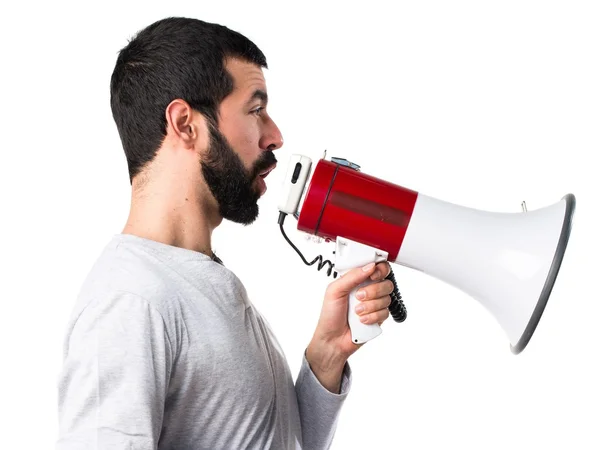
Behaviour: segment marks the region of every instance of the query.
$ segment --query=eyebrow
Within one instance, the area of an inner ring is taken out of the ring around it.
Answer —
[[[260,89],[256,89],[258,90],[255,90],[250,98],[247,103],[249,104],[253,102],[253,101],[257,99],[261,100],[264,104],[267,104],[268,100],[268,96],[266,92]]]

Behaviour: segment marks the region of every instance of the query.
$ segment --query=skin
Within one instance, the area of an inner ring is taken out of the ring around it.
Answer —
[[[212,231],[224,220],[219,211],[219,204],[203,177],[200,161],[206,158],[210,142],[209,124],[202,114],[192,109],[184,100],[175,99],[166,108],[167,131],[166,136],[154,160],[133,178],[130,213],[123,232],[171,245],[212,255],[211,242]],[[313,336],[306,350],[306,357],[311,369],[321,384],[331,392],[339,393],[342,373],[346,360],[361,346],[353,344],[347,321],[348,293],[368,278],[379,281],[362,289],[366,295],[358,304],[365,309],[359,314],[366,324],[385,322],[389,315],[388,308],[393,285],[385,279],[390,269],[388,262],[352,270],[329,285],[325,293],[321,314]],[[252,175],[256,163],[264,152],[276,151],[284,144],[281,132],[268,114],[266,94],[267,90],[263,70],[256,65],[235,59],[228,59],[225,66],[234,79],[234,91],[221,102],[218,112],[218,129],[238,156],[245,169]],[[257,176],[252,185],[259,196],[266,190]]]

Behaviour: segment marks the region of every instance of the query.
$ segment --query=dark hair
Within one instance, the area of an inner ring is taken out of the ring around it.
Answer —
[[[265,56],[257,46],[244,36],[223,26],[195,19],[171,17],[155,22],[139,32],[119,53],[111,79],[111,107],[125,153],[129,171],[130,182],[155,155],[166,134],[165,109],[172,100],[180,97],[214,123],[218,123],[217,110],[220,103],[233,89],[233,80],[224,67],[226,58],[235,57],[266,68],[267,64]]]

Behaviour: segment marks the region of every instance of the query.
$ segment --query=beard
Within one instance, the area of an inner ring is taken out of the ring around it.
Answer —
[[[248,225],[255,221],[258,216],[259,210],[257,202],[260,197],[260,192],[254,187],[254,183],[259,174],[277,162],[272,151],[263,152],[260,157],[253,165],[250,171],[245,168],[243,162],[227,141],[225,137],[213,124],[209,124],[210,134],[210,142],[206,157],[201,163],[201,167],[204,178],[210,190],[218,204],[221,217],[240,224]]]

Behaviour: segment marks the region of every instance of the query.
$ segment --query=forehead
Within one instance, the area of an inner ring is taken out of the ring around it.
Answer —
[[[229,95],[243,97],[252,94],[255,90],[259,89],[266,92],[266,84],[262,68],[255,64],[238,59],[230,58],[226,61],[225,66],[226,70],[231,74],[234,82],[234,91]]]

